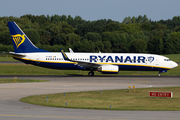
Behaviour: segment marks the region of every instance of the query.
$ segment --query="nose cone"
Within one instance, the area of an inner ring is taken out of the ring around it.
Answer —
[[[171,64],[171,68],[174,68],[178,66],[178,64],[177,63],[172,61]]]

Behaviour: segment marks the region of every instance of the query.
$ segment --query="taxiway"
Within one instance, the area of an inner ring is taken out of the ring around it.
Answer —
[[[114,89],[125,89],[129,86],[136,86],[136,88],[160,87],[173,86],[180,86],[180,77],[156,77],[146,76],[148,77],[140,76],[130,76],[132,77],[124,76],[113,76],[109,77],[107,76],[103,77],[97,76],[93,77],[83,76],[17,76],[18,78],[29,79],[39,79],[48,80],[51,82],[35,83],[11,83],[5,84],[7,83],[0,84],[0,120],[7,120],[11,119],[16,120],[51,120],[57,120],[55,119],[62,120],[141,120],[139,119],[146,120],[159,120],[164,119],[169,120],[180,119],[180,111],[120,111],[98,110],[72,109],[66,108],[57,108],[34,105],[23,103],[18,100],[24,97],[31,95],[49,94],[58,93],[70,92],[87,91],[101,90]],[[0,76],[0,78],[13,78],[13,76]]]

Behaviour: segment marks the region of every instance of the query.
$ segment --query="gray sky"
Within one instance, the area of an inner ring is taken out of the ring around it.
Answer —
[[[87,20],[94,21],[92,20],[107,19],[111,19],[117,21],[122,22],[124,18],[129,16],[132,17],[134,16],[137,17],[140,15],[147,15],[148,18],[154,21],[158,21],[162,19],[164,20],[171,19],[175,16],[179,16],[180,14],[180,0],[0,0],[0,17],[7,16],[12,16],[19,17],[26,14],[39,15],[53,15],[57,14],[59,15],[63,15],[63,14],[67,16],[70,15],[74,18],[75,16],[79,16],[83,18],[82,19]]]

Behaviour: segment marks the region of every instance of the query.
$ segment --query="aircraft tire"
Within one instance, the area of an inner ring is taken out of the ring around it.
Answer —
[[[159,72],[158,76],[160,77],[161,75]]]
[[[94,71],[90,72],[89,71],[88,76],[94,76],[94,72],[92,72]]]

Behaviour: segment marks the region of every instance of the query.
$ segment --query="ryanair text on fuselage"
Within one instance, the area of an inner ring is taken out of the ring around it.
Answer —
[[[154,59],[154,57],[149,56],[147,60],[146,57],[142,56],[99,56],[91,55],[90,58],[90,62],[98,62],[98,58],[100,61],[101,62],[105,62],[120,63],[124,63],[128,62],[133,63],[142,63],[140,62],[145,63],[146,60],[150,61],[151,63]]]

